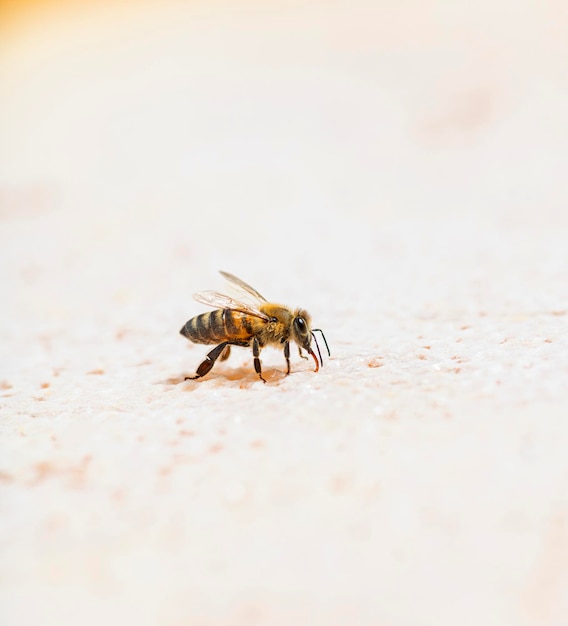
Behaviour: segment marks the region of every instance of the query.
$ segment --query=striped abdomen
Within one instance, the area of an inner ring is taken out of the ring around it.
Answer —
[[[252,327],[248,315],[228,309],[220,309],[204,313],[190,319],[179,332],[194,343],[207,344],[214,344],[226,341],[245,341],[251,338],[252,332]]]

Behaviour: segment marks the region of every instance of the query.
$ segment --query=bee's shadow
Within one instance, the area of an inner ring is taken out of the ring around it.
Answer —
[[[199,379],[186,379],[187,374],[171,377],[159,382],[166,385],[175,385],[184,384],[187,391],[192,391],[198,388],[199,385],[207,381],[215,381],[215,386],[221,386],[234,387],[237,382],[240,389],[249,388],[258,383],[263,384],[257,374],[245,366],[235,368],[219,368],[217,372],[212,372]],[[262,373],[268,384],[278,384],[286,377],[286,373],[276,368],[265,368]]]

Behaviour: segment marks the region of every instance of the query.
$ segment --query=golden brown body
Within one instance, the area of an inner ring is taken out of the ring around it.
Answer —
[[[263,381],[259,356],[261,348],[270,345],[282,346],[287,363],[287,375],[290,371],[290,340],[298,344],[300,352],[304,349],[313,357],[318,371],[320,364],[311,347],[313,332],[310,325],[311,319],[308,313],[301,309],[292,310],[284,306],[267,302],[257,291],[239,279],[222,271],[223,276],[258,301],[254,306],[216,292],[202,292],[194,296],[197,301],[221,308],[192,317],[179,332],[195,344],[218,344],[207,356],[198,369],[195,376],[190,378],[200,378],[209,372],[217,359],[225,360],[229,355],[231,345],[244,346],[252,346],[255,370]]]
[[[181,333],[194,343],[203,344],[215,344],[223,341],[234,342],[249,342],[253,337],[257,336],[261,347],[272,344],[279,344],[289,339],[291,322],[294,316],[293,312],[283,306],[272,304],[259,305],[259,310],[272,320],[267,321],[249,314],[229,309],[219,309],[201,314],[190,319],[184,326]]]

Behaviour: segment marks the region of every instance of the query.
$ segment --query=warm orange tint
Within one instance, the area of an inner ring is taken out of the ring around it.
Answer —
[[[20,23],[48,11],[59,11],[65,8],[69,8],[73,4],[79,4],[79,2],[72,2],[72,0],[3,0],[0,3],[0,26],[4,31],[13,28],[14,24]]]
[[[71,0],[0,0],[0,31],[5,35],[6,33],[13,34],[23,27],[25,28],[28,23],[36,21],[41,21],[43,16],[52,15],[55,13],[63,14],[74,11],[79,11],[96,6],[111,4],[106,0],[91,1]]]

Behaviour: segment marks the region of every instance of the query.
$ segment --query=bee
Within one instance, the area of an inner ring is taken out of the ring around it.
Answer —
[[[308,312],[303,309],[291,309],[285,306],[268,302],[259,292],[234,275],[221,271],[221,275],[240,290],[246,299],[252,299],[253,305],[215,291],[207,291],[196,293],[194,299],[203,304],[213,307],[217,310],[200,314],[187,321],[179,332],[195,344],[218,344],[207,355],[193,376],[186,377],[186,380],[200,378],[208,374],[218,359],[222,361],[229,357],[231,346],[251,347],[254,360],[254,368],[260,379],[265,383],[262,373],[260,354],[262,348],[271,345],[282,347],[287,366],[286,375],[290,374],[290,342],[294,341],[298,346],[300,356],[306,359],[301,350],[305,350],[314,360],[316,373],[323,362],[321,352],[314,333],[320,332],[330,357],[328,344],[322,329],[311,329],[311,318]],[[317,349],[319,360],[312,348],[312,337]]]

